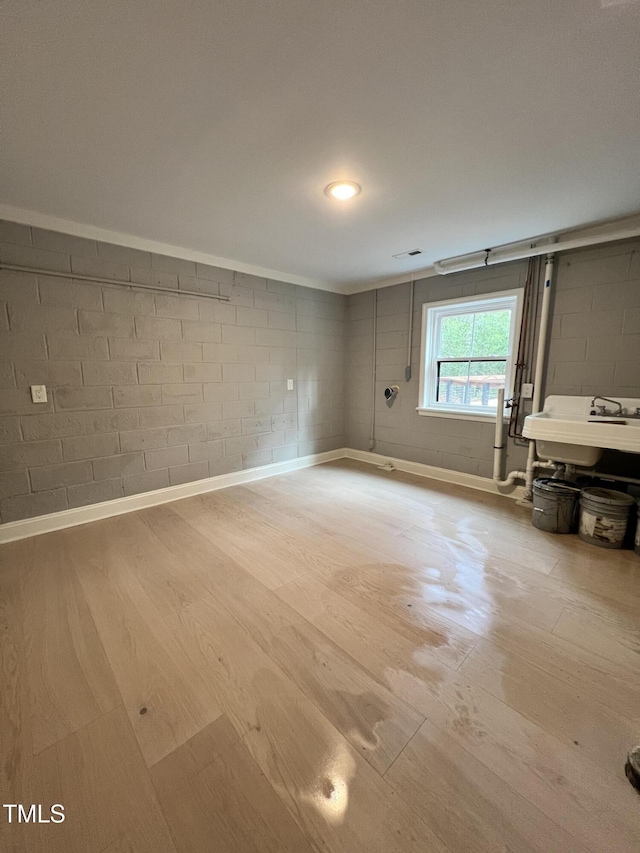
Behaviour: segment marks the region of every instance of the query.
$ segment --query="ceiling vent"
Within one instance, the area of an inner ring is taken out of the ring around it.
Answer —
[[[397,259],[402,260],[422,254],[422,250],[418,249],[413,249],[415,250],[411,250],[396,254],[391,256]]]

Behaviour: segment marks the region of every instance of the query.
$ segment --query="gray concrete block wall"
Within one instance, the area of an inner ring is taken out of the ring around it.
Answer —
[[[168,257],[0,221],[0,258],[6,262],[229,296],[230,303],[6,271],[0,272],[0,520],[6,522],[344,446],[368,448],[371,411],[372,291],[347,297]],[[640,240],[561,254],[557,267],[545,393],[640,396]],[[491,476],[493,433],[492,424],[418,416],[415,410],[418,396],[421,303],[509,289],[524,284],[525,262],[416,282],[411,382],[403,381],[407,346],[409,285],[379,289],[376,400],[376,450],[380,453],[483,476]],[[50,396],[45,405],[30,402],[30,384],[47,384]],[[509,443],[507,468],[522,467],[525,450]],[[402,390],[392,409],[386,406],[382,390],[395,382]],[[287,378],[296,379],[293,393],[286,390]]]
[[[467,473],[490,476],[492,472],[493,423],[421,416],[416,411],[418,401],[422,307],[423,303],[506,290],[524,285],[526,262],[503,267],[472,271],[445,277],[429,277],[415,282],[411,366],[411,378],[408,383],[404,377],[407,364],[410,287],[408,283],[377,290],[376,404],[375,451],[382,454]],[[365,292],[347,298],[347,446],[368,450],[371,422],[371,378],[373,355],[373,292]],[[508,452],[508,465],[519,467],[525,455],[524,449],[511,446]],[[400,391],[392,407],[387,407],[383,389],[390,384],[400,385]]]
[[[544,394],[640,396],[640,240],[585,249],[558,256]],[[404,379],[408,340],[409,284],[401,284],[377,292],[376,403],[376,451],[382,454],[488,477],[492,476],[493,424],[436,417],[424,417],[417,414],[422,303],[486,293],[523,286],[526,275],[526,261],[415,282],[414,336],[411,356],[412,378],[407,384]],[[369,291],[347,297],[346,385],[347,445],[364,450],[368,449],[371,419],[371,393],[373,292]],[[523,467],[527,450],[510,440],[507,450],[507,470]],[[385,385],[398,384],[401,391],[392,408],[387,407],[383,394]],[[617,464],[637,464],[636,458],[623,457]],[[616,461],[606,457],[604,471]]]
[[[562,255],[558,264],[546,388],[547,393],[640,397],[640,325],[638,321],[640,309],[640,240],[590,248]]]
[[[0,271],[0,521],[6,522],[129,495],[344,446],[344,383],[345,297],[184,260],[0,221],[0,259],[4,262],[227,296],[229,302],[6,271]],[[48,403],[32,404],[29,385],[47,384]],[[294,379],[294,391],[288,391],[285,380]]]

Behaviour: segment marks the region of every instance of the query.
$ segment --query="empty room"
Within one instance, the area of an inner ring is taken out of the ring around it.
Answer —
[[[26,853],[638,853],[640,849],[640,4],[637,0],[358,0],[110,0],[3,0],[0,14],[0,852]]]

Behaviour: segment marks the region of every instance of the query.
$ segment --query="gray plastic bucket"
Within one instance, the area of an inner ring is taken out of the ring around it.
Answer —
[[[533,500],[532,523],[536,528],[550,533],[567,534],[572,531],[575,515],[576,505],[580,491],[579,487],[574,483],[560,479],[540,478],[533,481]]]
[[[591,544],[606,548],[622,548],[629,520],[630,512],[635,503],[634,498],[627,494],[612,490],[596,487],[588,487],[582,490],[580,498],[580,514],[579,535],[580,539]]]

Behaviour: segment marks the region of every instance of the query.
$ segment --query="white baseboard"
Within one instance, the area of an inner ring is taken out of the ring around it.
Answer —
[[[415,475],[482,491],[517,500],[522,498],[525,489],[521,486],[513,487],[509,490],[500,490],[492,479],[470,474],[387,456],[372,452],[345,448],[343,455],[348,458],[378,466],[390,462],[395,469]]]
[[[38,535],[119,515],[193,496],[290,472],[342,458],[347,454],[344,448],[301,457],[290,460],[212,477],[148,492],[35,517],[7,523],[0,525],[0,544]]]
[[[287,461],[221,475],[192,482],[45,515],[21,520],[0,525],[0,544],[5,543],[91,522],[190,497],[294,471],[343,458],[347,458],[378,466],[390,461],[395,469],[427,478],[458,485],[519,500],[524,494],[523,487],[516,487],[508,493],[499,490],[491,479],[350,448],[341,448],[331,451],[305,456]]]

